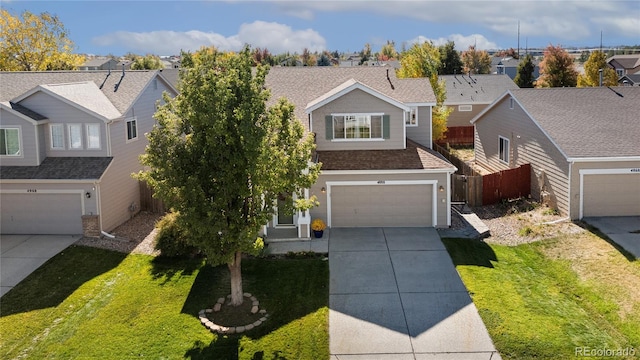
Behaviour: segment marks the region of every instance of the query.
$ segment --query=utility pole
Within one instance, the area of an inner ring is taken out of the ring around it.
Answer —
[[[519,59],[520,57],[520,22],[518,19],[517,36],[517,53]]]

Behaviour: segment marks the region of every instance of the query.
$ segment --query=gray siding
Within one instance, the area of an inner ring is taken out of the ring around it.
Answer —
[[[453,109],[449,116],[447,120],[447,126],[450,127],[469,126],[473,126],[470,121],[481,112],[488,107],[488,104],[468,104],[472,106],[472,111],[462,111],[462,112],[458,110],[458,105],[448,105],[449,108]]]
[[[145,152],[145,147],[148,143],[145,134],[151,131],[155,121],[153,117],[157,100],[161,99],[163,91],[169,91],[162,81],[158,81],[156,90],[151,82],[128,112],[124,118],[136,117],[138,129],[138,140],[126,142],[126,120],[121,120],[109,125],[112,152],[114,159],[101,183],[101,191],[104,195],[101,200],[102,224],[104,230],[109,232],[139,211],[140,194],[138,181],[132,178],[131,174],[142,169],[139,160],[139,155]],[[129,211],[132,204],[135,211]]]
[[[326,181],[364,181],[397,180],[437,180],[437,186],[447,187],[447,181],[448,173],[422,173],[400,174],[348,174],[332,173],[330,174],[322,173],[316,182],[310,189],[310,196],[315,195],[318,199],[320,205],[309,210],[312,219],[321,218],[327,222],[327,194],[321,192],[322,187],[326,187]],[[448,211],[446,198],[448,193],[446,192],[437,192],[437,223],[436,227],[447,227],[447,215]]]
[[[1,127],[15,128],[19,128],[21,153],[19,156],[0,156],[0,163],[4,166],[35,166],[39,165],[38,159],[37,132],[36,125],[33,124],[17,116],[6,111],[2,110],[0,114],[1,123],[0,124]]]
[[[40,124],[42,125],[38,125],[36,130],[37,134],[37,138],[39,157],[39,164],[42,163],[47,156],[47,150],[46,152],[47,147],[46,140],[46,128],[49,126],[46,124]]]
[[[313,111],[312,116],[313,122],[312,127],[316,135],[317,150],[323,151],[330,150],[370,150],[393,149],[403,149],[405,145],[404,120],[404,111],[397,107],[373,96],[361,90],[357,89]],[[382,113],[390,115],[390,138],[378,141],[332,141],[326,139],[325,128],[325,116],[330,115],[335,113]]]
[[[105,123],[101,120],[96,118],[81,110],[63,102],[47,94],[38,92],[19,102],[20,104],[48,118],[50,123],[45,125],[44,137],[47,157],[80,157],[87,156],[92,157],[107,156],[106,129]],[[87,147],[86,123],[93,123],[101,125],[100,131],[101,141],[100,139],[101,150],[88,150]],[[64,128],[65,150],[55,150],[51,149],[50,124],[64,124]],[[83,142],[82,149],[69,149],[69,141],[68,124],[82,124],[82,138]]]
[[[475,123],[475,151],[476,161],[487,167],[496,171],[514,168],[526,163],[530,163],[532,167],[532,182],[531,187],[532,197],[540,199],[542,192],[549,193],[550,204],[566,215],[569,211],[568,181],[569,175],[569,165],[565,157],[551,141],[518,105],[514,101],[514,109],[509,109],[509,96],[505,98]],[[498,155],[499,135],[510,140],[510,163],[506,164],[500,160]]]
[[[418,126],[406,126],[406,137],[426,147],[431,148],[432,146],[431,124],[431,120],[432,108],[429,106],[423,106],[418,108]]]

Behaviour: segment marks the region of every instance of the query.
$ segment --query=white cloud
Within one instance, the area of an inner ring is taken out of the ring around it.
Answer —
[[[437,46],[443,45],[450,41],[454,41],[456,50],[462,51],[467,50],[470,45],[475,45],[476,49],[483,50],[498,49],[499,47],[496,43],[489,40],[484,36],[480,34],[473,34],[466,36],[459,34],[453,34],[446,37],[440,37],[436,39],[431,39],[421,35],[413,39],[409,40],[409,43],[421,43],[427,41],[431,42]]]
[[[326,49],[326,40],[314,29],[294,30],[289,26],[273,22],[255,21],[256,22],[241,25],[237,34],[226,37],[218,33],[193,30],[184,32],[168,31],[134,32],[120,31],[93,38],[92,42],[99,46],[122,46],[128,51],[136,53],[151,53],[163,55],[178,54],[181,50],[188,51],[194,51],[203,46],[214,46],[221,50],[240,50],[246,43],[254,47],[268,48],[271,53],[294,52],[301,52],[305,47],[312,51],[320,51]]]

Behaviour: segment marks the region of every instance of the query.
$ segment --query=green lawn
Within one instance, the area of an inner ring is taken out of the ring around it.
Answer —
[[[631,262],[603,239],[587,232],[582,234],[569,236],[513,247],[490,245],[480,241],[459,239],[444,239],[445,244],[487,327],[496,347],[504,359],[567,359],[576,358],[576,348],[601,349],[613,351],[633,348],[636,354],[625,358],[640,358],[640,261]]]
[[[220,336],[211,333],[200,324],[197,314],[200,309],[211,307],[217,298],[230,293],[227,267],[204,266],[200,260],[162,260],[142,255],[126,255],[110,251],[79,246],[73,246],[52,259],[1,299],[0,308],[0,358],[115,359],[143,358],[158,359],[190,358],[195,359],[305,359],[328,358],[328,263],[319,259],[246,259],[243,263],[244,290],[256,296],[271,316],[263,325],[242,335]]]

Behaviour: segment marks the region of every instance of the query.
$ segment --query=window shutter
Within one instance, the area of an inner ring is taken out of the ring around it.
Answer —
[[[383,125],[382,123],[383,129],[383,138],[385,139],[389,139],[390,137],[390,116],[388,115],[383,115],[382,119]]]
[[[331,115],[326,115],[325,118],[325,131],[326,139],[328,140],[332,140],[333,138],[333,116]]]

